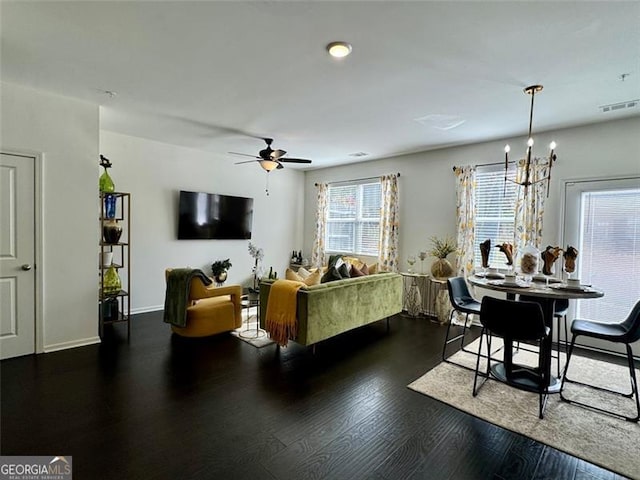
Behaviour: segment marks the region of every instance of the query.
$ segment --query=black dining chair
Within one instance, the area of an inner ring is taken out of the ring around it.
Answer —
[[[475,314],[480,315],[480,310],[481,304],[471,296],[464,277],[454,277],[447,280],[448,293],[452,308],[448,324],[442,354],[443,361],[455,364],[471,370],[470,368],[448,360],[446,356],[447,345],[460,340],[460,347],[462,351],[476,355],[478,353],[465,349],[464,344],[464,339],[467,329],[468,318],[469,314]],[[465,313],[465,318],[461,333],[451,338],[450,335],[452,319],[455,312]]]
[[[556,341],[557,349],[556,353],[552,356],[556,358],[557,362],[557,376],[560,377],[561,373],[561,362],[560,353],[563,348],[566,355],[568,348],[569,339],[568,338],[567,317],[569,305],[569,299],[556,299],[554,305],[554,315],[556,335]],[[534,296],[520,295],[518,300],[525,301],[532,301],[537,302],[539,298]],[[561,331],[561,327],[563,327],[564,333],[564,340],[562,340]],[[553,336],[553,328],[552,330],[552,338]]]
[[[640,418],[640,400],[638,396],[638,387],[631,344],[640,340],[640,300],[635,305],[626,319],[617,323],[605,323],[589,320],[575,319],[571,326],[572,337],[567,356],[567,360],[561,386],[560,396],[563,401],[615,416],[633,422],[638,422]],[[567,379],[567,374],[576,339],[580,336],[585,336],[621,344],[625,344],[631,384],[631,393],[625,393],[610,389],[596,386],[573,380]],[[636,410],[636,416],[632,417],[604,408],[564,397],[565,382],[576,383],[592,388],[629,398],[635,398]]]
[[[550,334],[550,328],[545,325],[543,312],[540,303],[500,299],[484,296],[481,306],[480,321],[483,327],[480,339],[480,351],[482,351],[483,336],[487,337],[487,351],[491,351],[492,336],[502,337],[504,344],[504,357],[503,362],[492,362],[491,354],[486,357],[486,369],[485,373],[480,373],[480,356],[478,356],[474,375],[473,396],[477,396],[480,389],[489,378],[493,377],[509,385],[522,390],[537,393],[539,397],[539,418],[542,419],[548,396],[549,379],[547,375],[550,358],[546,340]],[[514,363],[514,342],[534,342],[538,344],[537,359],[537,366],[530,366]],[[485,378],[478,386],[478,377]]]

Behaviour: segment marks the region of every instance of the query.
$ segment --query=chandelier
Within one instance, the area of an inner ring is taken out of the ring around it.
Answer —
[[[523,174],[524,178],[519,180],[508,178],[508,170],[510,146],[508,144],[504,146],[505,158],[505,170],[504,174],[505,192],[506,190],[506,182],[509,181],[525,188],[525,197],[529,186],[545,181],[547,182],[547,198],[549,195],[549,188],[551,177],[551,168],[557,157],[555,153],[556,142],[552,141],[549,146],[550,152],[546,164],[542,165],[549,167],[545,177],[532,180],[531,167],[532,169],[532,149],[534,142],[532,135],[532,126],[534,102],[535,94],[543,90],[543,85],[532,85],[524,89],[524,93],[531,95],[531,100],[527,146],[524,161],[524,170]]]

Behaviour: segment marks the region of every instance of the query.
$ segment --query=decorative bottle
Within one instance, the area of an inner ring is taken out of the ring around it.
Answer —
[[[99,186],[100,192],[106,193],[110,193],[115,191],[115,186],[113,181],[108,173],[107,168],[104,168],[104,172],[99,179]]]
[[[115,191],[115,186],[113,181],[109,175],[107,169],[112,166],[111,162],[107,158],[100,154],[100,166],[102,166],[104,170],[103,174],[99,177],[99,188],[100,192],[106,193],[110,193]]]
[[[121,280],[114,266],[110,266],[108,270],[105,272],[103,280],[103,290],[104,294],[109,295],[117,294],[122,288]]]
[[[114,219],[116,215],[116,209],[117,197],[112,194],[107,194],[104,196],[105,216],[108,219]]]

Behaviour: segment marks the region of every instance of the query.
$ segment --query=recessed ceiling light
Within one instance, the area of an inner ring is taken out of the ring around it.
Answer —
[[[345,57],[351,53],[353,47],[349,43],[341,41],[335,41],[337,42],[332,42],[327,45],[326,48],[330,55],[336,58],[341,58]]]

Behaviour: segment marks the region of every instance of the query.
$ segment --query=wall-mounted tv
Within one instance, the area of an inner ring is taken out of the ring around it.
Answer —
[[[180,191],[179,203],[178,240],[205,239],[251,239],[253,211],[253,199],[242,197],[199,192]]]

